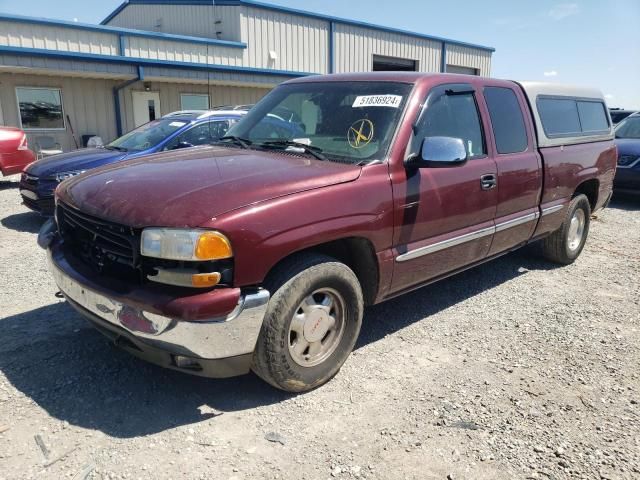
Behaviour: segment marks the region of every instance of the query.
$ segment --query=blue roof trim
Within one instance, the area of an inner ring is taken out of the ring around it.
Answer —
[[[104,19],[99,23],[102,25],[106,25],[122,11],[126,7],[128,3],[143,4],[148,4],[189,5],[212,5],[214,0],[184,0],[180,1],[172,0],[135,0],[131,2],[125,1],[121,4],[112,12]]]
[[[247,67],[242,67],[226,65],[183,62],[159,60],[131,57],[93,54],[71,52],[43,49],[16,47],[4,46],[0,46],[0,54],[7,54],[12,55],[45,57],[102,63],[106,63],[127,64],[137,66],[162,67],[171,68],[238,73],[258,74],[278,76],[295,77],[301,77],[315,75],[320,75],[316,73],[303,72]]]
[[[406,30],[378,25],[360,21],[326,15],[322,14],[294,8],[275,5],[254,0],[207,0],[204,2],[199,2],[195,4],[212,4],[223,6],[245,6],[252,7],[311,18],[323,20],[340,24],[350,25],[392,33],[400,34],[418,38],[430,40],[488,51],[495,52],[495,48],[451,39],[443,37],[434,36]],[[189,5],[192,0],[130,0],[121,5],[101,23],[106,23],[118,14],[129,4]]]
[[[170,41],[177,41],[202,44],[214,45],[222,47],[239,48],[247,48],[246,43],[231,41],[181,35],[132,29],[117,27],[96,25],[67,21],[7,14],[0,14],[0,20],[19,23],[27,23],[45,25],[56,27],[63,27],[79,29],[104,33],[109,33],[130,36],[160,39]]]

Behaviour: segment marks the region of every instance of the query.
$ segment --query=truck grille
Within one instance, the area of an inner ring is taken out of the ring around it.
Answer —
[[[140,232],[130,227],[106,221],[79,211],[59,202],[57,209],[57,218],[60,234],[65,244],[69,246],[72,254],[81,259],[97,271],[106,274],[112,274],[120,278],[126,277],[140,279],[140,256],[139,252],[140,238]]]

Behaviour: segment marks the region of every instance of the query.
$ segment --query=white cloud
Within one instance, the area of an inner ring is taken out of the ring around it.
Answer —
[[[564,19],[568,17],[576,15],[580,13],[580,6],[576,3],[561,3],[554,5],[549,11],[547,15],[555,21],[559,21]]]
[[[544,71],[543,74],[546,77],[554,77],[558,75],[558,72],[554,70],[550,70],[552,71]]]

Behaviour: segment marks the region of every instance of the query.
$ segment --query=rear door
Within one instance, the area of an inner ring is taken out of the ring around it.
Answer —
[[[489,254],[490,256],[524,244],[532,236],[539,214],[539,206],[542,184],[542,170],[541,159],[535,146],[533,126],[525,98],[518,86],[488,81],[483,88],[481,101],[485,101],[489,116],[491,127],[488,133],[490,155],[495,161],[498,173],[497,184],[496,232]]]
[[[418,119],[414,141],[421,143],[424,138],[432,136],[444,136],[462,139],[468,151],[469,159],[464,165],[454,167],[406,169],[406,178],[393,183],[397,227],[394,242],[397,252],[392,284],[392,291],[397,293],[484,259],[489,251],[493,235],[498,190],[486,179],[496,178],[497,170],[494,159],[488,154],[484,132],[488,125],[480,114],[477,97],[479,93],[471,84],[446,84],[435,87],[427,94],[424,110]],[[413,144],[410,151],[417,151]]]

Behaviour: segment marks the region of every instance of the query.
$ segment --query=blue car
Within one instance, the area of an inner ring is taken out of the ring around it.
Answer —
[[[616,138],[615,142],[618,148],[618,162],[616,174],[614,181],[614,192],[633,194],[640,194],[640,113],[636,113],[628,117],[616,126],[615,133]]]
[[[103,147],[82,149],[45,158],[32,163],[26,167],[22,175],[19,187],[23,202],[27,207],[44,215],[51,216],[54,212],[54,190],[61,181],[93,168],[158,152],[196,146],[210,143],[225,135],[228,129],[247,113],[243,109],[234,111],[185,111],[175,112],[141,126],[116,139]]]

